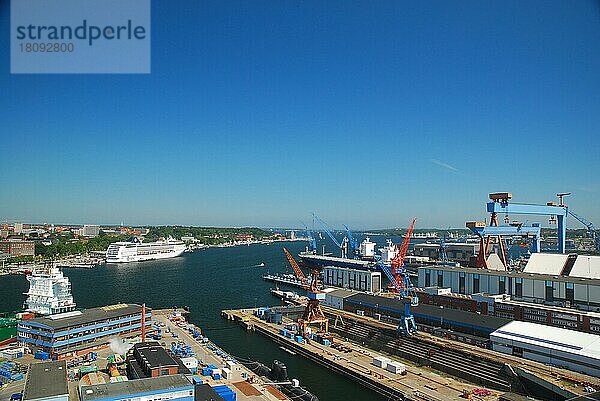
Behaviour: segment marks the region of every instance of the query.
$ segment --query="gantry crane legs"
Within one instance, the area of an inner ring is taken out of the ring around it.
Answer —
[[[324,314],[320,305],[320,301],[325,299],[325,293],[319,289],[319,271],[316,267],[310,270],[310,280],[306,277],[289,251],[283,246],[283,250],[298,279],[302,282],[302,287],[307,291],[307,295],[309,299],[303,313],[302,317],[298,319],[299,328],[301,333],[306,336],[308,334],[310,325],[318,325],[320,331],[328,332],[328,319]]]

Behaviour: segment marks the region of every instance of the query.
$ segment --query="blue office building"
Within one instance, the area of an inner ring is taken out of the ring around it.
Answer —
[[[17,337],[20,342],[34,351],[44,351],[59,357],[79,354],[107,343],[109,338],[116,336],[123,337],[131,337],[141,334],[142,305],[133,304],[118,304],[107,306],[75,311],[20,321],[17,328]],[[145,320],[146,328],[150,327],[152,314],[150,309],[146,307]]]

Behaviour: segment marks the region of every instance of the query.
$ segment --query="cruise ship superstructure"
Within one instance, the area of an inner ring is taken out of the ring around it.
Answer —
[[[28,292],[25,293],[28,297],[24,304],[24,308],[28,311],[44,315],[49,315],[73,311],[76,305],[71,292],[71,285],[69,280],[56,265],[49,264],[42,267],[34,269],[31,275],[27,276],[30,286]]]
[[[106,263],[122,263],[171,258],[181,255],[185,251],[186,247],[185,243],[181,241],[168,238],[170,239],[154,242],[144,243],[135,238],[131,241],[113,243],[108,248],[106,254]]]

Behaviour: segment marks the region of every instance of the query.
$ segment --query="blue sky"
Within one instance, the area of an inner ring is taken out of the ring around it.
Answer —
[[[488,192],[512,190],[515,201],[535,203],[553,200],[555,192],[574,191],[569,203],[573,210],[600,224],[600,179],[600,7],[597,1],[436,1],[424,2],[270,1],[177,1],[152,2],[152,73],[148,75],[10,75],[9,70],[9,2],[0,2],[0,71],[0,130],[2,136],[0,220],[95,223],[296,226],[314,211],[335,227],[344,223],[357,228],[406,226],[415,215],[421,227],[463,227],[466,220],[482,219]]]

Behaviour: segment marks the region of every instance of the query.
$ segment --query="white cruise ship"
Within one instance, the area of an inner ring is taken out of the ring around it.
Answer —
[[[24,308],[28,311],[44,315],[49,315],[73,311],[76,306],[71,293],[71,285],[69,279],[63,275],[62,271],[54,264],[48,264],[43,267],[35,268],[31,275],[26,276],[30,286],[28,292],[25,293],[28,297],[24,304]]]
[[[170,258],[181,255],[185,251],[186,247],[185,243],[171,238],[155,242],[148,243],[144,243],[135,237],[133,240],[125,242],[117,242],[109,245],[106,254],[106,263],[118,263],[131,262]]]

